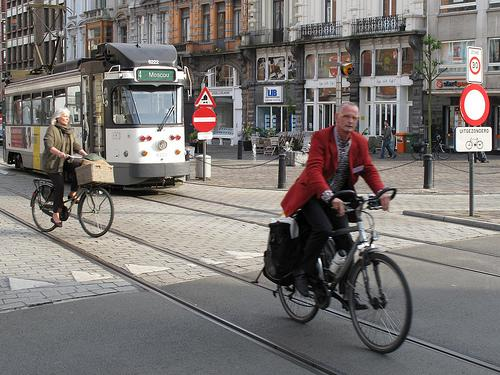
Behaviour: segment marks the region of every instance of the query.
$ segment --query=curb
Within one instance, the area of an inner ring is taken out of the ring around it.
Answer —
[[[476,220],[459,218],[455,217],[442,215],[416,211],[403,211],[402,214],[408,216],[418,217],[433,220],[446,222],[476,227],[489,230],[500,231],[500,224],[497,224]]]

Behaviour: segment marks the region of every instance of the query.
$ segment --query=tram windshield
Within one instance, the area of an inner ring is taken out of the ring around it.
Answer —
[[[172,86],[157,87],[145,86],[120,86],[115,89],[112,94],[113,108],[113,120],[115,124],[134,125],[161,125],[178,124],[177,117],[178,110],[177,107],[177,88]]]

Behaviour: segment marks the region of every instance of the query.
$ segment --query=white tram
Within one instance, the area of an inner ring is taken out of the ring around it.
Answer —
[[[185,157],[184,104],[184,90],[191,81],[187,68],[182,69],[177,63],[177,52],[172,45],[140,45],[120,43],[107,43],[99,46],[94,57],[56,65],[52,74],[38,76],[9,84],[5,89],[5,138],[3,144],[3,157],[6,162],[20,168],[41,170],[41,156],[44,150],[43,139],[51,117],[55,109],[64,106],[70,109],[72,125],[79,140],[86,150],[103,156],[114,168],[115,184],[125,186],[163,185],[169,180],[189,175],[189,165]]]

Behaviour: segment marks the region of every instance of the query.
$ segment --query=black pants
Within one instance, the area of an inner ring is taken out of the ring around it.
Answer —
[[[54,186],[53,199],[53,213],[61,212],[63,206],[64,186],[64,177],[63,173],[47,173]],[[74,171],[75,165],[65,162],[64,169],[70,177],[71,182],[70,187],[71,191],[77,191],[78,187],[76,179],[75,170]]]
[[[304,247],[304,252],[302,265],[306,274],[313,278],[317,276],[316,261],[321,251],[325,245],[332,230],[348,227],[349,223],[346,215],[341,217],[337,216],[334,210],[330,208],[322,201],[315,198],[311,198],[302,209],[303,214],[309,226],[311,231],[307,241]],[[343,249],[348,252],[354,243],[350,234],[345,235],[334,237],[335,244],[337,251]]]

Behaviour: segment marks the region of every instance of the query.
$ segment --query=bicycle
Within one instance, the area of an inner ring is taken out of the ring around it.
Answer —
[[[433,159],[446,160],[450,158],[451,149],[443,143],[441,136],[437,134],[435,142],[433,140],[432,151]],[[427,153],[428,142],[421,142],[423,143],[413,144],[412,148],[412,156],[414,160],[423,160],[423,155]]]
[[[89,184],[79,186],[75,197],[65,200],[63,210],[60,214],[61,221],[66,221],[69,217],[73,206],[77,204],[77,217],[84,231],[90,236],[96,238],[101,236],[108,232],[112,224],[114,217],[114,206],[110,195],[105,189],[98,185]],[[50,180],[42,179],[34,179],[35,190],[32,194],[30,205],[32,210],[32,215],[36,226],[43,232],[50,232],[57,227],[51,220],[53,212],[53,194],[54,186]]]
[[[332,297],[339,301],[344,309],[349,311],[355,331],[365,345],[372,350],[381,353],[388,353],[397,349],[405,340],[410,328],[412,317],[412,301],[409,286],[399,266],[391,258],[372,245],[378,238],[374,228],[374,220],[372,215],[366,211],[365,207],[369,210],[381,209],[380,196],[386,192],[391,192],[391,200],[395,195],[397,190],[385,188],[375,196],[361,197],[353,191],[339,191],[335,196],[349,203],[346,207],[348,213],[353,213],[356,219],[356,224],[332,232],[329,241],[318,258],[317,265],[320,279],[326,284]],[[319,309],[311,289],[308,297],[301,296],[292,281],[290,285],[277,285],[277,292],[284,310],[293,320],[303,323],[311,321],[316,315]],[[358,236],[345,259],[345,264],[334,275],[329,268],[329,262],[333,257],[331,250],[334,237],[351,232],[358,232]],[[367,216],[371,222],[371,227],[366,230],[363,215]]]

